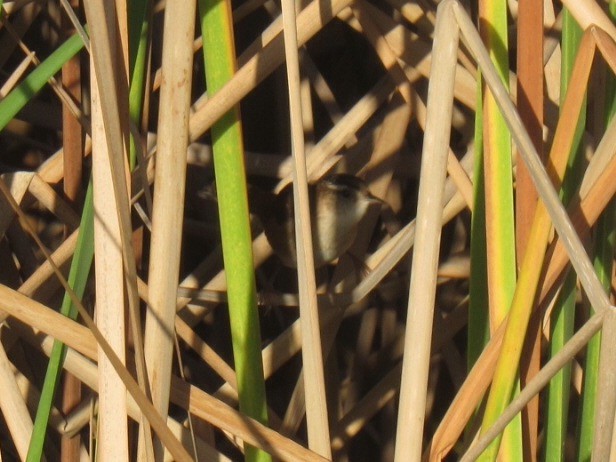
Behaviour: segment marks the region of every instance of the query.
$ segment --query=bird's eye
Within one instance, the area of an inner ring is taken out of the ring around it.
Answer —
[[[342,187],[341,189],[340,187],[340,195],[345,198],[350,198],[352,194],[352,190],[346,187]]]

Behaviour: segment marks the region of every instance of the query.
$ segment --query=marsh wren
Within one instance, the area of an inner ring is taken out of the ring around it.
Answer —
[[[359,223],[371,204],[382,204],[381,200],[371,195],[365,183],[357,177],[346,174],[334,174],[309,185],[309,195],[315,268],[321,267],[331,262],[346,252],[355,240]],[[288,185],[277,196],[251,187],[251,208],[260,220],[267,238],[274,251],[286,267],[297,268],[294,209],[292,185]]]

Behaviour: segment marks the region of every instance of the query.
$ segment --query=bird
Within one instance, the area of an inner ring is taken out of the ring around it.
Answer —
[[[355,240],[360,222],[372,204],[382,205],[382,201],[371,194],[365,182],[358,177],[348,174],[332,174],[308,185],[314,259],[315,268],[320,268],[334,261],[348,250]],[[260,189],[254,186],[249,187],[249,199],[251,210],[260,221],[268,241],[283,265],[292,268],[297,268],[294,202],[292,185],[288,184],[278,195]]]

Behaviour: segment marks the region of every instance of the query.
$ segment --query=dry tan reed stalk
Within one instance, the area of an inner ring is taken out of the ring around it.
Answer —
[[[183,208],[185,192],[186,162],[185,157],[176,154],[186,152],[188,145],[188,122],[192,84],[193,54],[191,45],[194,37],[196,1],[169,3],[165,9],[165,22],[163,36],[162,79],[160,91],[160,108],[158,124],[158,146],[157,150],[150,253],[148,311],[146,316],[144,352],[149,376],[152,403],[165,420],[168,414],[170,381],[173,359],[177,285],[179,274],[182,227]],[[146,434],[142,432],[140,436],[138,458],[152,457],[148,451]],[[155,451],[159,459],[161,455],[162,447],[156,444]]]
[[[142,348],[143,344],[139,316],[135,259],[131,244],[131,234],[129,210],[125,148],[128,144],[127,113],[123,113],[117,104],[127,98],[126,80],[122,78],[126,70],[114,74],[112,70],[124,67],[113,57],[118,56],[110,50],[110,31],[116,28],[103,21],[93,19],[99,17],[111,20],[113,15],[106,16],[102,3],[92,2],[86,5],[86,15],[93,20],[89,22],[91,28],[93,69],[97,78],[102,118],[105,122],[105,135],[109,151],[110,167],[120,230],[123,270],[126,280],[130,320],[135,341],[136,367],[140,390],[98,331],[92,324],[85,313],[81,313],[88,325],[93,331],[126,386],[139,404],[143,407],[143,412],[147,417],[142,423],[147,442],[146,447],[150,447],[149,419],[159,435],[175,456],[183,460],[189,459],[188,455],[182,446],[171,434],[161,418],[154,410],[144,394],[146,388],[145,367]]]
[[[94,245],[97,257],[96,272],[96,290],[97,296],[96,321],[103,334],[124,364],[126,360],[124,313],[124,278],[122,272],[122,253],[118,244],[121,240],[112,178],[109,168],[108,149],[99,102],[96,75],[92,73],[93,96],[92,117],[93,161],[94,207],[95,212],[94,229],[95,236]],[[108,453],[111,458],[124,459],[128,457],[128,428],[126,418],[126,389],[110,363],[99,350],[99,367],[101,371],[99,386],[99,404],[100,452]]]
[[[71,206],[46,182],[41,179],[39,175],[33,174],[28,190],[33,195],[40,205],[44,207],[52,213],[63,223],[71,229],[75,229],[79,227],[80,219]]]
[[[326,402],[321,335],[316,290],[316,282],[307,181],[308,183],[307,165],[304,145],[303,114],[301,99],[298,47],[298,27],[294,0],[282,0],[282,14],[284,38],[284,45],[288,85],[293,167],[293,187],[298,287],[300,303],[300,322],[302,333],[302,353],[308,438],[309,448],[326,458],[331,459],[331,452],[328,413]]]
[[[440,5],[436,23],[425,135],[424,140],[416,222],[417,226],[413,256],[413,269],[411,275],[405,341],[405,355],[403,361],[395,454],[395,461],[417,460],[421,458],[430,350],[442,214],[442,207],[449,139],[449,127],[451,123],[458,37],[458,28],[451,27],[454,20],[453,10],[445,3]]]
[[[127,48],[123,49],[116,31],[117,17],[114,11],[101,17],[96,26],[91,28],[92,44],[91,67],[96,70],[91,75],[92,98],[93,184],[93,206],[95,211],[94,230],[94,246],[97,257],[96,274],[96,291],[97,295],[96,320],[101,332],[122,363],[126,365],[126,348],[124,263],[135,266],[130,251],[131,263],[123,261],[123,252],[121,243],[130,245],[125,238],[130,231],[128,199],[125,168],[127,112],[120,104],[127,96],[126,82],[127,68],[121,57],[127,52]],[[99,452],[110,460],[125,460],[129,453],[126,388],[110,361],[99,347],[99,367],[101,371],[99,378]],[[101,61],[107,54],[109,59],[106,63],[108,75],[100,71]],[[106,125],[112,110],[115,124]],[[91,17],[98,6],[91,6],[87,13]],[[112,69],[118,71],[114,75]],[[123,209],[124,217],[120,213]]]
[[[96,346],[87,328],[71,320],[51,309],[5,286],[0,286],[0,309],[23,323],[41,331],[59,340],[91,358],[97,358]]]

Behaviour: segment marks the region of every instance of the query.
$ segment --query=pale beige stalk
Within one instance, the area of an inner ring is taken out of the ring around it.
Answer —
[[[169,392],[174,343],[174,324],[181,244],[186,165],[185,154],[188,144],[188,122],[192,81],[192,67],[193,59],[192,44],[194,36],[196,0],[168,3],[165,10],[165,20],[163,41],[162,78],[160,93],[160,109],[158,125],[158,148],[156,164],[149,274],[149,303],[146,318],[145,353],[153,404],[164,419],[168,415]],[[145,457],[144,447],[140,438],[139,458]],[[160,460],[162,447],[156,443],[156,458]]]
[[[428,96],[426,128],[424,138],[418,200],[415,241],[409,296],[406,333],[396,439],[395,462],[420,460],[421,456],[432,328],[441,227],[443,199],[451,120],[458,42],[458,30],[455,26],[453,11],[449,2],[440,4],[436,24],[430,84]]]
[[[0,285],[0,309],[6,314],[15,318],[34,329],[38,329],[70,346],[88,357],[96,359],[98,354],[95,342],[88,328],[75,322],[55,311],[3,285]]]
[[[309,448],[331,460],[331,453],[327,401],[325,393],[323,359],[318,307],[316,293],[316,283],[307,181],[308,179],[305,153],[298,50],[298,34],[294,0],[282,0],[282,11],[285,53],[288,83],[292,154],[293,162],[293,187],[298,279],[300,306],[300,321],[302,333],[302,352],[308,438]]]
[[[103,1],[90,1],[84,5],[90,28],[92,73],[96,75],[96,79],[105,136],[109,155],[108,167],[110,171],[115,199],[115,205],[120,233],[120,240],[115,242],[122,252],[122,271],[126,281],[125,285],[135,350],[135,362],[139,386],[138,400],[150,410],[146,413],[157,421],[157,426],[165,422],[157,416],[152,417],[150,402],[144,401],[147,385],[143,355],[143,346],[136,278],[136,269],[135,258],[132,246],[132,230],[130,214],[129,179],[127,152],[129,128],[128,117],[128,86],[124,61],[114,45],[118,26],[114,9],[106,9]],[[98,340],[102,347],[113,356],[108,359],[117,367],[124,383],[135,394],[133,379],[123,373],[127,372],[108,345]],[[185,451],[169,434],[167,429],[159,426],[157,432],[174,448],[175,454],[185,458]],[[150,447],[151,435],[149,421],[145,418],[142,423],[148,438],[148,448]]]
[[[120,233],[117,209],[118,201],[114,193],[112,174],[109,168],[109,153],[100,104],[100,96],[95,73],[91,73],[92,101],[93,177],[94,192],[93,196],[95,217],[94,222],[94,243],[96,259],[96,321],[99,328],[123,364],[126,364],[124,310],[124,281]],[[98,446],[100,460],[128,460],[128,431],[126,415],[126,388],[103,352],[99,349],[99,401]]]
[[[122,363],[126,363],[126,339],[123,257],[121,244],[122,240],[118,212],[118,204],[126,203],[128,197],[116,197],[117,190],[114,186],[113,172],[109,167],[112,147],[108,143],[101,99],[101,94],[107,90],[99,85],[96,72],[91,72],[91,102],[92,110],[91,125],[93,145],[92,168],[93,181],[94,231],[94,244],[97,263],[95,267],[97,301],[95,318],[101,332]],[[99,345],[99,408],[97,457],[102,461],[127,460],[129,452],[126,387]],[[116,77],[120,81],[126,78],[126,66],[118,66],[118,58],[125,54],[116,34],[111,33],[106,43],[98,43],[98,47],[108,47],[120,72]],[[117,17],[112,14],[105,17],[104,21],[113,24]],[[123,88],[120,84],[115,88]],[[92,61],[91,68],[95,68]]]

